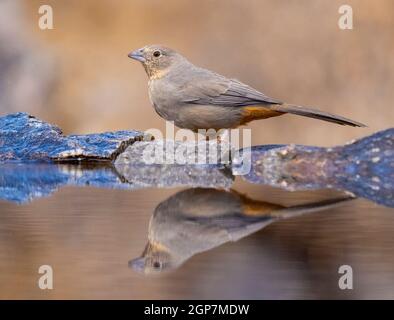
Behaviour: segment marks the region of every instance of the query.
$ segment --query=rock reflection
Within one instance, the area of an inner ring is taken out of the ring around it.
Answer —
[[[102,188],[134,190],[143,188],[154,187],[166,188],[183,186],[192,187],[205,187],[230,188],[233,182],[233,177],[229,169],[216,165],[182,165],[161,165],[115,166],[110,163],[87,163],[71,164],[32,162],[21,163],[17,162],[5,162],[0,167],[0,199],[23,204],[38,198],[49,196],[63,186],[74,186],[83,187],[90,186]]]
[[[49,196],[58,190],[60,187],[68,185],[77,186],[91,186],[111,188],[128,188],[129,186],[123,183],[121,178],[111,165],[105,164],[97,164],[93,165],[83,164],[76,165],[66,164],[37,163],[33,162],[27,163],[20,163],[11,162],[0,165],[0,198],[5,200],[22,204],[38,198]]]
[[[290,218],[299,215],[328,209],[355,198],[350,196],[290,207],[285,207],[281,205],[251,199],[233,190],[229,191],[213,189],[192,188],[175,194],[157,206],[150,220],[148,234],[148,242],[141,256],[129,262],[130,267],[137,271],[148,274],[157,273],[174,269],[178,267],[194,255],[214,248],[231,241],[236,241],[249,235],[280,219]]]

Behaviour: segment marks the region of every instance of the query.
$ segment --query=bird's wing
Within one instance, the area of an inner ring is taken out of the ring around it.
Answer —
[[[192,73],[185,73],[183,77],[185,81],[177,92],[181,100],[186,103],[202,105],[214,105],[228,107],[243,107],[259,105],[264,109],[265,104],[272,113],[265,113],[265,110],[260,110],[264,113],[253,111],[243,120],[245,123],[252,120],[265,118],[279,115],[283,113],[288,113],[317,119],[338,124],[359,127],[366,127],[363,124],[346,118],[318,110],[289,104],[285,104],[279,100],[273,99],[237,80],[233,79],[228,79],[220,75],[204,69],[194,69]]]
[[[194,104],[207,105],[213,105],[235,107],[247,106],[266,103],[269,104],[281,104],[281,101],[271,98],[239,81],[234,79],[228,79],[215,73],[203,70],[198,76],[191,79],[186,86],[182,88],[182,93],[183,101]]]

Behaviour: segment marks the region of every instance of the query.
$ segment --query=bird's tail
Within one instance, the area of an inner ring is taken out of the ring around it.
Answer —
[[[355,127],[367,127],[364,124],[336,115],[325,112],[318,110],[308,108],[289,104],[276,104],[271,106],[270,110],[298,115],[317,119],[342,125],[347,125]]]

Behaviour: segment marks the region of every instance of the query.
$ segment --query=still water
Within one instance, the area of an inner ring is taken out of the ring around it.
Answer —
[[[247,299],[360,298],[394,298],[394,210],[363,199],[344,201],[336,204],[321,202],[326,199],[343,198],[345,194],[333,191],[290,192],[246,183],[237,178],[230,192],[211,189],[165,188],[150,188],[131,190],[102,189],[93,187],[63,186],[50,195],[21,204],[0,200],[0,298],[65,299],[200,299]],[[40,275],[37,269],[42,265],[51,265],[54,273],[54,290],[40,290],[37,284]],[[338,286],[338,267],[349,264],[353,270],[353,290],[341,290]],[[314,203],[323,210],[314,212],[314,205],[301,211],[297,205]]]

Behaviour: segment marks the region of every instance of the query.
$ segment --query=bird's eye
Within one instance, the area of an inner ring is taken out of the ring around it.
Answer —
[[[161,52],[158,50],[156,51],[154,51],[153,56],[156,57],[160,57],[161,56]]]
[[[161,263],[156,261],[156,262],[153,263],[153,267],[156,269],[162,268],[161,267]]]

